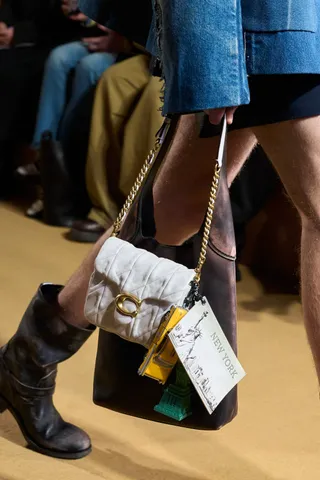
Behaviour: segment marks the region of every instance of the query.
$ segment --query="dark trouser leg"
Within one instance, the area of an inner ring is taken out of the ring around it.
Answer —
[[[48,52],[47,49],[25,48],[20,49],[0,50],[0,100],[1,110],[0,133],[0,197],[10,193],[10,181],[14,167],[13,160],[16,147],[22,142],[28,141],[31,137],[35,120],[38,99],[40,88],[43,65]]]

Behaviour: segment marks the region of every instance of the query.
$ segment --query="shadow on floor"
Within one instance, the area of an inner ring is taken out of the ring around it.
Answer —
[[[251,300],[245,301],[240,301],[239,305],[243,310],[253,312],[267,312],[276,315],[285,317],[280,320],[290,323],[302,323],[302,317],[288,315],[292,306],[297,304],[299,301],[299,297],[292,295],[270,295],[264,292],[263,294]]]
[[[137,462],[115,450],[102,450],[94,449],[91,455],[91,462],[97,464],[106,469],[106,473],[111,470],[116,473],[126,478],[133,480],[149,480],[153,479],[158,480],[207,480],[208,477],[204,477],[189,475],[183,472],[179,473],[168,470],[166,464],[164,463],[165,467],[162,469],[148,467]],[[149,462],[154,460],[143,455],[143,459]]]
[[[110,435],[106,432],[92,431],[89,426],[88,430],[97,443],[106,445],[106,449],[94,448],[92,453],[83,464],[82,467],[90,472],[108,479],[113,477],[111,471],[118,475],[131,480],[212,480],[212,478],[219,480],[282,480],[273,476],[261,471],[246,461],[236,456],[233,452],[222,446],[217,442],[213,443],[212,450],[217,461],[216,465],[212,470],[209,466],[212,459],[208,459],[208,465],[203,465],[201,459],[197,458],[197,454],[193,458],[190,452],[191,442],[186,449],[185,466],[180,472],[175,471],[179,469],[178,465],[172,466],[166,458],[160,459],[157,457],[154,458],[145,452],[142,445],[140,449],[137,443],[128,443],[124,444],[118,441],[115,436]],[[196,474],[195,470],[203,471],[207,469],[209,473],[202,473]],[[170,449],[170,453],[174,453],[174,445]],[[191,471],[188,473],[189,466],[192,466]],[[155,449],[158,443],[155,442]],[[112,445],[112,449],[107,447]],[[149,467],[150,464],[155,467]]]
[[[118,476],[132,480],[210,480],[214,477],[217,480],[225,479],[230,480],[280,480],[282,479],[261,471],[244,459],[240,458],[217,442],[212,442],[212,450],[217,461],[211,469],[212,458],[207,460],[209,465],[204,465],[200,458],[190,456],[190,444],[187,448],[184,471],[177,472],[179,465],[172,467],[169,460],[154,458],[143,451],[143,444],[139,450],[139,442],[123,443],[117,440],[116,435],[110,435],[107,431],[95,431],[88,425],[81,425],[92,435],[93,443],[106,445],[106,449],[94,448],[90,456],[76,463],[72,462],[73,466],[104,479],[112,479],[112,472]],[[25,442],[14,420],[7,411],[4,415],[0,416],[0,436],[11,442],[24,448]],[[209,470],[208,474],[204,473],[194,474],[195,470],[203,471],[205,469]],[[192,472],[188,473],[188,465],[192,466]],[[12,480],[9,478],[3,478],[0,473],[1,480]],[[150,464],[155,466],[153,467],[146,466]],[[170,451],[174,451],[174,445]],[[155,442],[155,449],[158,443]]]

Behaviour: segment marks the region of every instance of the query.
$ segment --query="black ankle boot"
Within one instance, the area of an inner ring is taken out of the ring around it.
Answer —
[[[54,457],[68,459],[76,459],[86,456],[91,450],[91,444],[90,439],[86,433],[77,427],[65,422],[54,407],[52,398],[55,387],[55,380],[57,372],[57,364],[69,358],[76,353],[92,333],[94,329],[80,329],[65,322],[61,316],[61,310],[56,299],[62,287],[49,284],[42,284],[39,288],[24,315],[16,333],[8,343],[0,351],[0,413],[8,409],[15,418],[30,448],[40,453]]]

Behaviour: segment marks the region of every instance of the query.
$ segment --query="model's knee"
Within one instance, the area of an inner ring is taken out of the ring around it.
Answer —
[[[318,231],[320,236],[320,203],[318,204],[314,202],[305,203],[297,207],[298,212],[300,216],[301,222],[303,228],[309,230],[314,230]]]

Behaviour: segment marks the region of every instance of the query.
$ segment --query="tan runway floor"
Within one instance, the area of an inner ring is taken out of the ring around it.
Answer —
[[[80,461],[60,461],[38,455],[24,448],[24,441],[12,417],[7,413],[0,416],[0,480],[96,480],[103,479],[122,480],[126,479],[139,480],[320,480],[320,405],[316,380],[303,329],[300,305],[296,297],[264,295],[258,283],[244,270],[244,279],[238,287],[239,315],[239,344],[240,358],[248,374],[240,388],[240,411],[236,420],[220,432],[207,433],[191,431],[159,425],[115,414],[94,406],[91,401],[93,372],[97,335],[74,357],[60,367],[56,397],[56,405],[64,417],[86,429],[92,437],[94,447],[92,455]],[[51,228],[27,219],[20,212],[0,204],[0,340],[3,344],[14,332],[30,298],[41,281],[64,282],[88,251],[88,246],[70,243],[62,237],[64,229]]]

